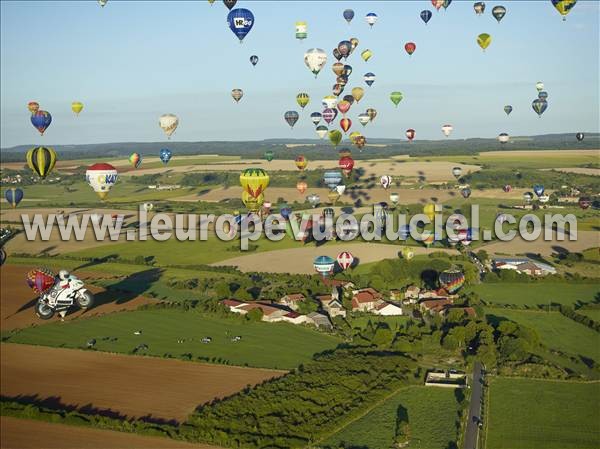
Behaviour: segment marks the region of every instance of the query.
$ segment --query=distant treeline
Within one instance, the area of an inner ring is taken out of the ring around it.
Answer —
[[[312,159],[336,159],[338,154],[326,140],[300,139],[273,139],[260,141],[171,142],[154,142],[144,143],[138,142],[74,145],[49,145],[59,152],[61,160],[69,160],[99,157],[118,157],[127,156],[135,151],[145,156],[157,156],[161,148],[169,147],[176,155],[204,155],[211,154],[240,156],[244,158],[262,158],[266,150],[275,152],[275,158],[284,157],[301,153]],[[597,149],[600,142],[600,133],[586,133],[585,141],[579,142],[575,139],[575,133],[566,133],[524,137],[514,137],[507,145],[502,145],[495,139],[478,138],[459,140],[419,140],[410,142],[393,139],[368,139],[367,146],[360,152],[353,147],[353,155],[354,159],[383,158],[398,155],[423,156],[446,155],[470,155],[481,152],[503,150],[553,150],[576,149]],[[23,160],[23,153],[35,145],[21,145],[14,147],[1,149],[2,162],[15,162]],[[337,148],[351,147],[347,141]]]

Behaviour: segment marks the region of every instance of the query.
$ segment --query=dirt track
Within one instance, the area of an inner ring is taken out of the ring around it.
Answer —
[[[1,394],[6,396],[37,395],[40,400],[55,396],[61,403],[75,406],[108,410],[130,417],[147,417],[183,421],[198,406],[218,397],[228,396],[244,388],[283,374],[282,371],[202,364],[149,357],[130,356],[89,351],[10,344],[1,344],[0,364],[2,376]]]
[[[143,436],[130,433],[119,432],[30,420],[1,416],[0,421],[0,440],[2,449],[151,449],[184,449],[188,448],[205,449],[221,449],[217,447],[200,444],[192,444],[166,438]]]
[[[45,323],[35,315],[34,310],[36,295],[25,283],[26,273],[34,267],[17,265],[4,265],[0,268],[1,284],[0,321],[0,330],[5,331],[17,328],[27,327],[34,324],[42,324]],[[152,302],[150,299],[140,296],[128,298],[125,293],[120,294],[111,292],[89,285],[90,289],[96,297],[97,306],[85,312],[78,310],[66,316],[67,321],[82,316],[89,317],[122,310],[133,310],[144,304]],[[94,277],[93,273],[78,273],[77,275],[83,279]]]

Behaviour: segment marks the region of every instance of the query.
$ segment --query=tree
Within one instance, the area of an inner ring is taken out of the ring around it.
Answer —
[[[391,343],[393,338],[393,334],[391,330],[388,326],[379,326],[376,330],[372,339],[372,343],[380,347],[389,347]]]
[[[256,308],[251,310],[246,314],[246,318],[252,322],[256,322],[261,321],[263,317],[263,313],[262,309],[258,308]]]

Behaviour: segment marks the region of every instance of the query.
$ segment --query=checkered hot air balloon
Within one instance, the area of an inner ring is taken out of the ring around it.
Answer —
[[[337,257],[337,262],[340,267],[344,270],[345,270],[351,266],[354,261],[354,258],[351,253],[347,252],[341,252]]]
[[[55,282],[55,275],[51,271],[46,268],[37,268],[30,271],[27,274],[26,280],[29,287],[33,289],[37,294],[42,294],[53,286]]]

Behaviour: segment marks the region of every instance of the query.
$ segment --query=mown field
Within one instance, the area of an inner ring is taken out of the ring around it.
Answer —
[[[489,403],[487,425],[486,449],[594,449],[600,447],[600,403],[597,399],[600,395],[600,383],[582,383],[510,378],[492,378],[489,393]]]
[[[587,357],[600,362],[600,334],[591,329],[568,318],[557,312],[531,311],[491,308],[485,308],[487,317],[493,321],[507,319],[518,323],[536,330],[542,343],[550,348],[573,354]]]
[[[551,303],[555,303],[569,305],[579,302],[585,303],[593,301],[595,297],[600,291],[600,283],[550,283],[546,282],[534,283],[511,283],[504,282],[500,283],[484,283],[471,286],[470,289],[478,294],[484,301],[494,304],[510,304],[533,307],[540,306],[547,306]]]
[[[326,440],[324,444],[336,448],[343,443],[348,447],[367,449],[384,449],[392,446],[396,432],[396,424],[399,408],[403,407],[407,409],[411,438],[408,448],[433,449],[446,449],[453,446],[456,439],[456,423],[459,406],[456,400],[454,390],[419,386],[412,386],[401,390],[381,404],[362,417],[348,425]]]
[[[139,355],[164,356],[168,354],[176,358],[189,353],[191,359],[235,365],[279,369],[291,369],[311,359],[313,354],[335,347],[342,341],[336,337],[326,335],[306,327],[284,323],[247,322],[242,319],[210,317],[195,311],[186,312],[174,310],[147,310],[105,315],[100,317],[63,323],[58,322],[25,329],[10,337],[9,342],[70,348],[84,348],[89,339],[96,339],[96,350],[121,353],[131,353],[139,344],[146,344],[149,349],[140,351]],[[201,343],[202,337],[212,337],[212,343]],[[242,336],[241,341],[233,342],[233,336]],[[133,335],[141,329],[142,335]]]
[[[578,309],[577,312],[586,316],[587,316],[595,321],[600,322],[600,309]]]

